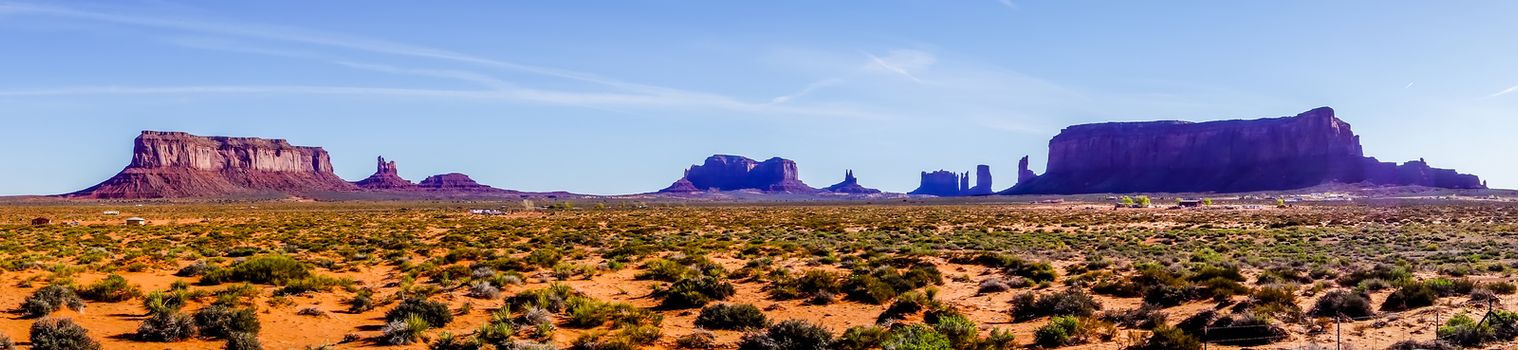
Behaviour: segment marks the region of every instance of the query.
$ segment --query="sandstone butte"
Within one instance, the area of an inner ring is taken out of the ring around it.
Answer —
[[[714,155],[709,157],[700,165],[694,165],[685,171],[685,175],[668,187],[658,192],[665,193],[674,193],[704,191],[725,191],[749,189],[777,193],[814,193],[818,191],[798,179],[798,167],[794,161],[777,157],[760,162],[746,157],[731,155]]]
[[[237,137],[203,137],[181,132],[144,131],[135,139],[132,160],[120,173],[97,185],[65,196],[87,198],[120,199],[199,197],[213,197],[278,193],[330,192],[356,190],[355,186],[334,174],[328,153],[320,147],[292,146],[286,140]]]
[[[350,183],[335,175],[328,153],[320,147],[292,146],[286,140],[243,137],[198,136],[180,132],[143,131],[135,140],[132,160],[127,167],[114,176],[99,184],[63,197],[106,199],[203,198],[251,196],[324,194],[345,192],[432,193],[439,195],[466,194],[528,194],[495,188],[477,183],[467,175],[456,173],[435,175],[415,184],[398,176],[396,163],[379,157],[376,172],[366,179]],[[568,195],[556,191],[553,195]]]
[[[1101,123],[1070,126],[1064,129],[1050,141],[1047,169],[1044,174],[1032,176],[1023,161],[1018,184],[1002,194],[1063,194],[1151,192],[1242,192],[1297,189],[1332,183],[1379,185],[1412,185],[1456,189],[1482,189],[1487,187],[1478,177],[1446,169],[1433,168],[1421,160],[1399,164],[1383,162],[1364,155],[1357,135],[1353,133],[1349,124],[1337,118],[1332,108],[1322,107],[1293,116],[1252,120],[1234,120],[1203,122],[1166,121]]]
[[[941,170],[930,172],[922,172],[919,187],[908,194],[929,195],[944,197],[959,196],[988,195],[994,193],[992,179],[989,166],[983,164],[977,166],[976,177],[976,182],[974,186],[970,186],[970,173],[957,174],[946,170]]]
[[[858,180],[854,175],[852,170],[846,170],[844,179],[839,183],[823,188],[824,191],[836,193],[855,194],[872,194],[881,193],[879,189],[868,188],[858,184]]]

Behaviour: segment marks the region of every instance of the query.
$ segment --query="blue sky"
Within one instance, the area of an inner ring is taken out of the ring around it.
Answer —
[[[1433,165],[1481,175],[1495,187],[1518,188],[1518,165],[1508,153],[1518,122],[1518,48],[1510,44],[1518,34],[1518,2],[1492,1],[1167,1],[900,0],[896,1],[464,1],[426,4],[406,1],[90,2],[0,2],[0,117],[7,132],[0,139],[0,194],[49,194],[78,190],[111,176],[129,161],[131,140],[141,130],[178,130],[207,135],[274,137],[329,149],[339,175],[354,181],[372,173],[376,154],[399,162],[401,175],[414,181],[435,173],[466,172],[483,183],[505,188],[610,194],[654,191],[671,183],[684,168],[714,153],[796,159],[804,182],[819,187],[835,183],[851,168],[864,185],[902,193],[913,189],[922,170],[972,171],[975,164],[990,164],[1002,189],[1015,179],[1016,159],[1027,154],[1041,173],[1048,139],[1066,125],[1102,121],[1167,119],[1208,120],[1292,115],[1319,106],[1331,106],[1361,134],[1366,153],[1390,162],[1426,157]]]

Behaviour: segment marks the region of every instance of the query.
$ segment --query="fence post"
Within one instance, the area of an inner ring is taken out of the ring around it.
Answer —
[[[1336,346],[1336,350],[1342,350],[1342,335],[1341,316],[1335,315],[1335,323],[1336,333],[1335,338]]]
[[[1203,325],[1203,335],[1201,343],[1202,343],[1202,350],[1207,350],[1208,346],[1208,341],[1209,341],[1208,337],[1209,329],[1210,328],[1205,325]]]

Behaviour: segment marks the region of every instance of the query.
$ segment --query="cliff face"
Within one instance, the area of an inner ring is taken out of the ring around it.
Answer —
[[[74,197],[124,199],[191,197],[209,197],[248,194],[325,192],[354,190],[355,186],[334,175],[327,151],[317,147],[291,146],[286,140],[234,137],[203,137],[180,132],[145,131],[135,139],[132,161],[123,171],[98,185],[67,195]]]
[[[359,188],[381,190],[404,190],[417,188],[417,185],[399,176],[396,163],[393,161],[386,162],[383,157],[378,157],[378,163],[376,172],[372,175],[355,183]]]
[[[701,191],[710,190],[726,191],[730,190],[753,189],[774,192],[806,193],[817,191],[798,179],[799,169],[794,161],[776,157],[760,162],[746,157],[730,155],[714,155],[709,157],[700,165],[693,166],[684,173],[683,182],[688,182],[690,186],[678,181],[661,192],[691,192],[690,187]]]
[[[879,189],[867,188],[859,185],[857,179],[852,172],[852,170],[847,170],[844,178],[841,182],[825,188],[823,190],[836,193],[863,194],[868,194],[881,193]]]
[[[1007,192],[1014,193],[1062,194],[1116,192],[1237,192],[1302,188],[1333,182],[1433,186],[1455,188],[1484,188],[1474,176],[1458,174],[1451,170],[1431,169],[1422,163],[1399,166],[1364,157],[1359,141],[1348,123],[1336,118],[1332,109],[1323,107],[1289,117],[1252,120],[1234,120],[1197,123],[1173,121],[1108,123],[1069,126],[1051,140],[1047,173],[1030,178]]]

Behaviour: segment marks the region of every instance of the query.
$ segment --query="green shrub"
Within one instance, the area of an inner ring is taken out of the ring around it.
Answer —
[[[1439,297],[1439,293],[1434,289],[1423,283],[1417,282],[1407,282],[1401,287],[1389,295],[1382,305],[1381,309],[1388,311],[1400,311],[1429,306],[1433,305]]]
[[[506,303],[514,309],[526,309],[529,307],[539,308],[553,312],[563,312],[567,306],[567,301],[573,296],[582,295],[567,285],[556,283],[544,288],[524,291],[506,299]]]
[[[1494,330],[1488,325],[1483,323],[1479,323],[1468,315],[1462,313],[1451,318],[1442,326],[1437,329],[1437,338],[1443,340],[1463,346],[1477,346],[1495,339]]]
[[[883,344],[884,349],[903,350],[950,350],[954,348],[949,338],[933,329],[919,324],[915,324],[892,330]]]
[[[642,280],[655,280],[669,282],[673,282],[691,274],[692,272],[688,267],[670,260],[659,258],[655,258],[644,263],[642,270],[635,275],[635,278]]]
[[[1273,315],[1279,315],[1298,316],[1302,313],[1298,305],[1295,294],[1295,287],[1287,285],[1267,285],[1255,289],[1250,295],[1247,305],[1254,311]]]
[[[1462,348],[1450,343],[1436,340],[1434,341],[1422,341],[1406,340],[1394,344],[1386,349],[1389,350],[1461,350]]]
[[[1012,314],[1015,320],[1023,321],[1045,316],[1074,316],[1083,317],[1090,316],[1101,309],[1101,304],[1088,294],[1078,289],[1067,289],[1063,291],[1036,297],[1031,293],[1020,294],[1012,299]]]
[[[1480,287],[1501,295],[1509,295],[1518,293],[1518,286],[1513,283],[1500,281],[1498,282],[1493,282],[1483,283]]]
[[[1034,338],[1035,344],[1047,348],[1055,348],[1063,346],[1075,344],[1076,333],[1080,331],[1080,320],[1071,316],[1055,316],[1046,324],[1037,329],[1034,334]]]
[[[801,320],[788,320],[769,326],[765,332],[745,334],[738,345],[738,350],[822,350],[829,349],[834,340],[831,334],[820,326]]]
[[[175,342],[192,338],[196,336],[197,332],[195,321],[191,316],[178,312],[152,314],[140,325],[136,333],[137,340],[156,342]]]
[[[1130,346],[1125,350],[1197,350],[1202,348],[1201,343],[1197,338],[1178,329],[1167,326],[1158,326],[1146,339],[1143,343]]]
[[[566,325],[579,328],[593,328],[611,322],[620,327],[636,325],[656,324],[662,321],[662,316],[645,309],[638,308],[626,303],[610,303],[601,301],[585,296],[571,296],[567,303]],[[532,323],[540,324],[544,321],[537,321]]]
[[[212,338],[226,338],[235,333],[245,333],[257,335],[261,327],[254,310],[245,308],[239,308],[223,305],[212,305],[198,311],[193,315],[196,326],[202,336]]]
[[[250,258],[225,269],[212,270],[201,277],[201,284],[212,285],[230,282],[246,282],[264,284],[283,284],[287,281],[305,278],[310,275],[309,267],[291,257],[283,255],[263,255]]]
[[[648,326],[635,326],[621,328],[615,332],[595,331],[584,333],[572,342],[572,349],[581,350],[635,350],[641,346],[650,344],[657,340],[660,335],[659,327],[650,325]]]
[[[83,298],[87,300],[103,302],[118,302],[125,301],[138,296],[142,293],[136,286],[130,284],[121,276],[113,274],[100,281],[79,290],[79,295]]]
[[[407,314],[401,319],[388,321],[382,329],[382,339],[385,344],[394,345],[404,345],[416,343],[421,340],[427,330],[431,329],[431,322],[425,319],[421,315],[415,314]]]
[[[225,350],[263,350],[262,346],[256,334],[242,332],[232,333],[232,334],[226,338]]]
[[[562,254],[558,249],[552,248],[540,248],[534,250],[526,256],[525,260],[529,263],[545,268],[551,268],[562,259]]]
[[[428,300],[420,298],[408,298],[392,309],[386,312],[385,317],[386,321],[392,323],[399,321],[407,321],[410,317],[415,316],[425,321],[432,327],[442,327],[453,321],[453,315],[447,304],[440,302]]]
[[[767,318],[760,309],[750,304],[715,304],[703,308],[694,323],[698,326],[706,329],[729,330],[742,330],[763,328],[768,325]]]
[[[1168,314],[1163,311],[1160,307],[1148,304],[1143,304],[1140,307],[1117,312],[1111,312],[1105,313],[1102,317],[1103,320],[1115,323],[1125,327],[1141,329],[1152,329],[1165,324]]]
[[[973,349],[978,350],[1011,350],[1017,348],[1017,343],[1015,335],[1010,331],[998,328],[993,330],[984,338],[977,341]]]
[[[470,336],[461,337],[455,336],[450,332],[444,331],[438,338],[428,345],[428,350],[480,350],[485,348],[484,344],[477,338]]]
[[[1356,287],[1363,281],[1373,279],[1377,279],[1396,283],[1412,279],[1412,274],[1405,267],[1391,265],[1379,264],[1368,270],[1359,270],[1353,271],[1340,277],[1337,281],[1342,287]]]
[[[1223,317],[1219,317],[1210,324],[1211,331],[1207,332],[1209,339],[1217,339],[1217,344],[1244,346],[1255,346],[1273,343],[1286,337],[1287,332],[1266,315],[1253,312],[1239,312]]]
[[[82,311],[85,307],[83,300],[72,290],[64,286],[55,284],[41,288],[25,299],[19,308],[19,312],[27,317],[44,317],[64,307],[77,311]]]
[[[679,337],[676,341],[677,347],[684,349],[714,349],[718,347],[716,335],[709,331],[698,329],[693,332],[684,336]]]
[[[1342,289],[1328,292],[1318,299],[1310,312],[1311,316],[1324,317],[1331,317],[1344,316],[1354,318],[1368,317],[1374,314],[1369,295],[1364,293],[1355,293],[1351,291]]]
[[[1055,280],[1057,275],[1053,266],[1045,262],[1032,262],[1011,255],[987,253],[979,255],[970,261],[959,261],[975,263],[984,266],[1002,269],[1006,274],[1026,278],[1036,283],[1051,282]]]
[[[101,348],[98,342],[88,336],[88,331],[68,318],[43,318],[33,323],[30,329],[30,340],[32,349],[37,350],[97,350]]]
[[[277,296],[298,295],[310,292],[324,292],[332,290],[335,287],[351,287],[354,283],[351,279],[326,276],[313,274],[302,278],[294,279],[285,281],[282,287],[274,293]]]
[[[862,350],[879,349],[890,334],[887,329],[877,326],[857,326],[847,329],[834,344],[835,349],[840,350]]]
[[[1460,279],[1434,278],[1422,283],[1435,291],[1439,296],[1444,297],[1467,295],[1476,287],[1476,283],[1471,280],[1462,278]]]
[[[929,288],[921,291],[913,291],[903,294],[892,303],[877,319],[877,323],[884,323],[890,321],[903,319],[906,316],[925,310],[937,309],[943,306],[936,300],[937,290],[933,288]]]
[[[943,335],[955,349],[964,349],[973,348],[979,338],[979,331],[976,324],[963,315],[955,313],[947,316],[937,318],[932,325],[934,330]]]
[[[182,309],[192,296],[187,291],[181,290],[173,290],[171,291],[156,291],[148,293],[143,300],[143,307],[147,310],[150,315],[163,314],[177,312]]]
[[[683,278],[665,289],[659,290],[654,294],[662,299],[662,306],[670,308],[689,308],[705,306],[708,302],[725,300],[736,293],[735,288],[732,284],[713,276],[700,276]]]
[[[881,280],[873,276],[867,275],[852,275],[844,286],[849,299],[878,305],[886,303],[895,298],[898,292],[895,288]]]

